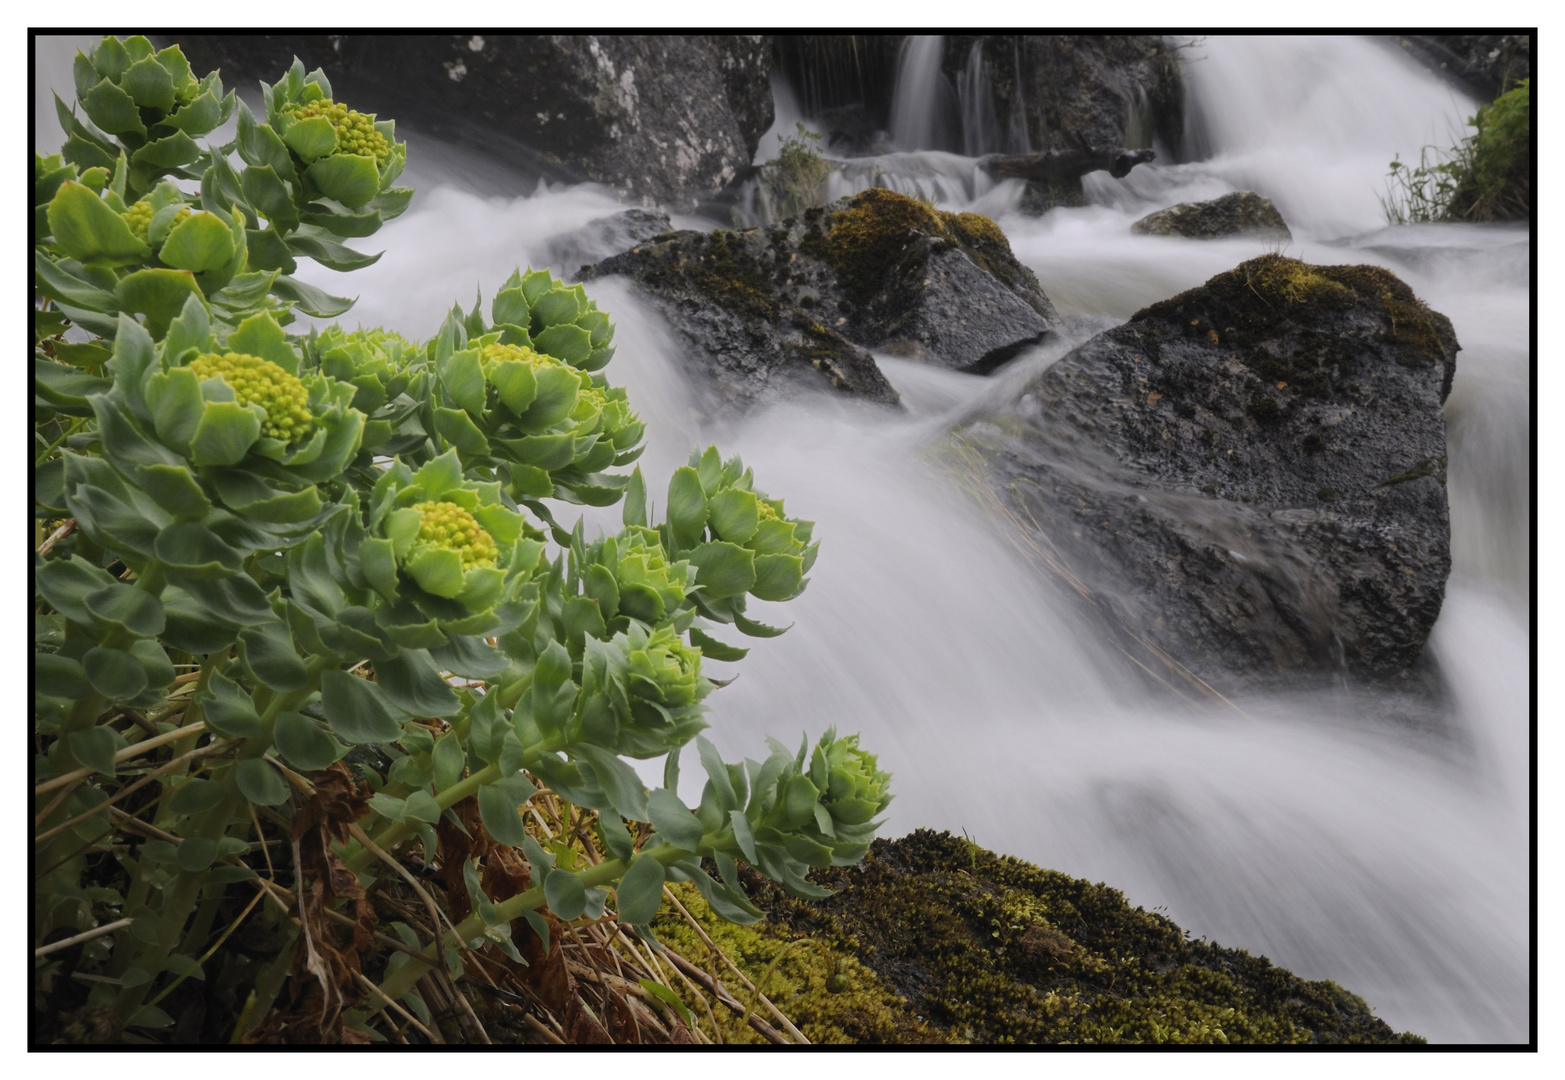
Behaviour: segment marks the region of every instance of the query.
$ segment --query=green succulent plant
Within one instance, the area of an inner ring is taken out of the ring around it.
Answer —
[[[435,826],[472,798],[490,841],[522,853],[534,884],[499,902],[488,896],[476,861],[462,872],[473,914],[384,970],[382,997],[418,1008],[417,978],[462,950],[493,945],[520,960],[510,926],[521,917],[547,940],[549,920],[600,919],[613,898],[619,919],[649,934],[664,880],[691,880],[726,917],[757,917],[736,878],[739,858],[809,896],[808,869],[857,858],[890,797],[873,757],[829,733],[811,752],[728,766],[701,736],[715,682],[702,664],[746,655],[705,633],[716,622],[762,638],[782,632],[745,617],[746,597],[781,602],[799,594],[817,549],[811,528],[755,487],[750,471],[710,447],[672,477],[666,522],[651,523],[638,458],[644,432],[625,392],[608,381],[614,327],[583,291],[541,272],[512,273],[484,315],[456,308],[423,344],[384,329],[288,331],[295,309],[331,318],[347,305],[288,276],[301,256],[344,271],[373,262],[336,239],[369,235],[405,208],[411,192],[392,186],[406,155],[390,124],[335,103],[325,77],[298,64],[265,91],[265,123],[239,105],[236,143],[163,158],[155,150],[236,108],[213,74],[197,81],[178,52],[111,38],[77,61],[78,90],[95,131],[62,110],[69,137],[63,154],[35,158],[35,700],[38,936],[89,931],[102,913],[118,928],[82,954],[92,1002],[130,1026],[168,1026],[158,1002],[201,969],[224,890],[257,876],[251,833],[299,811],[293,796],[359,746],[391,757],[351,838],[328,843],[329,855],[372,889],[390,854],[416,842],[433,864],[451,857]],[[540,844],[519,814],[542,785],[589,814],[607,857],[594,864]],[[560,501],[606,506],[624,499],[624,529],[592,541],[554,519]],[[241,988],[280,987],[297,959],[289,952],[231,968]],[[138,834],[104,811],[136,784],[148,787],[151,834]],[[680,756],[693,740],[709,780],[696,811],[677,799]],[[665,758],[664,786],[650,791],[626,759]],[[104,876],[97,845],[104,839],[125,870]]]

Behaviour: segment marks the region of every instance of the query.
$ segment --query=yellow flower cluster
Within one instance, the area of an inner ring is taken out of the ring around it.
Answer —
[[[262,434],[289,445],[310,433],[314,425],[308,406],[308,392],[299,379],[271,361],[246,354],[202,354],[188,365],[202,381],[217,376],[232,388],[238,401],[243,404],[256,403],[266,410],[267,419],[262,426]]]
[[[391,146],[387,139],[375,130],[373,117],[362,114],[330,99],[322,99],[293,109],[293,115],[300,120],[321,116],[329,120],[337,137],[338,147],[336,153],[374,157],[378,167],[384,167],[390,155]]]
[[[426,501],[413,506],[423,515],[415,546],[427,545],[454,551],[459,554],[464,572],[477,567],[494,567],[497,557],[497,550],[492,537],[468,511],[453,503],[442,501]]]
[[[539,352],[529,347],[497,342],[483,347],[480,351],[481,360],[485,367],[505,361],[520,361],[535,369],[545,366],[563,366],[563,361]]]
[[[134,204],[121,215],[135,236],[143,243],[149,243],[149,227],[154,214],[150,201],[143,199]],[[173,224],[178,226],[191,216],[191,209],[187,206],[180,209],[176,215]]]
[[[757,497],[757,504],[758,516],[760,521],[775,520],[779,520],[776,510],[767,502]]]

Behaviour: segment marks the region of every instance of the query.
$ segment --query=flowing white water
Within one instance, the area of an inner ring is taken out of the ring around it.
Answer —
[[[1079,338],[1265,250],[1254,241],[1199,242],[1131,237],[1129,222],[1171,202],[1249,187],[1276,200],[1295,231],[1288,253],[1321,263],[1371,261],[1390,267],[1454,324],[1464,348],[1447,410],[1455,571],[1430,645],[1452,693],[1439,725],[1414,731],[1386,719],[1386,701],[1357,693],[1274,695],[1241,700],[1242,712],[1181,706],[1146,692],[991,525],[921,455],[959,417],[1062,355],[1064,344],[1038,350],[989,380],[883,360],[907,407],[901,415],[821,396],[743,419],[713,420],[683,376],[673,334],[615,281],[592,285],[593,296],[616,317],[619,351],[608,375],[627,387],[650,428],[643,468],[660,507],[660,480],[696,445],[742,453],[764,488],[816,522],[823,549],[807,593],[758,617],[795,628],[712,673],[741,677],[713,698],[713,738],[728,757],[764,754],[763,736],[857,730],[897,778],[886,836],[925,826],[967,831],[984,846],[1123,889],[1132,903],[1161,908],[1189,931],[1262,954],[1308,978],[1331,978],[1366,998],[1391,1026],[1446,1041],[1518,1041],[1527,1038],[1528,967],[1528,381],[1528,233],[1522,229],[1463,226],[1382,229],[1376,200],[1390,155],[1444,139],[1471,107],[1373,42],[1209,39],[1189,78],[1213,157],[1193,165],[1140,167],[1124,181],[1088,177],[1092,206],[1029,220],[1014,213],[1016,185],[989,185],[968,159],[928,152],[875,159],[900,187],[910,174],[940,176],[942,206],[995,215]],[[470,306],[475,285],[489,295],[515,264],[547,264],[552,238],[619,207],[597,188],[542,189],[517,181],[514,195],[474,194],[455,181],[423,186],[410,212],[363,246],[389,251],[377,266],[345,277],[318,270],[302,276],[363,298],[348,319],[427,337],[454,300]],[[414,145],[412,183],[443,148]]]
[[[949,81],[940,69],[945,37],[937,35],[912,35],[904,42],[899,57],[891,111],[891,132],[894,144],[901,150],[949,149],[956,141],[952,130],[954,95]]]

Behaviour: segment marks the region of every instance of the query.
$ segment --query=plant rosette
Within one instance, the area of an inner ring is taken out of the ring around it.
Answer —
[[[84,123],[56,96],[56,110],[68,137],[62,157],[83,170],[113,172],[122,153],[128,157],[128,169],[117,195],[132,205],[165,174],[191,179],[200,174],[192,171],[204,154],[194,140],[211,132],[227,120],[235,107],[235,94],[225,94],[217,71],[198,80],[177,45],[156,51],[147,39],[139,35],[120,40],[108,35],[86,55],[78,51],[72,68],[77,96],[88,123]]]
[[[607,634],[627,630],[632,621],[654,628],[689,607],[687,598],[696,588],[696,568],[687,560],[671,560],[656,530],[631,524],[615,536],[607,537],[581,548],[578,560],[581,591],[596,602]]]
[[[626,632],[617,633],[609,641],[587,640],[582,667],[582,692],[566,732],[570,745],[590,744],[630,758],[647,759],[677,752],[707,726],[703,701],[716,685],[702,673],[700,648],[686,644],[671,625],[649,630],[634,622]]]
[[[457,453],[452,449],[414,471],[395,460],[375,484],[367,516],[368,535],[359,546],[358,555],[366,581],[389,603],[409,598],[422,610],[446,623],[457,633],[472,633],[465,625],[515,598],[517,590],[545,565],[542,541],[528,534],[524,516],[503,504],[498,484],[465,480]]]
[[[537,499],[553,497],[594,505],[609,505],[621,498],[627,478],[604,471],[630,464],[640,455],[644,428],[622,389],[610,386],[598,371],[612,358],[612,326],[578,286],[565,287],[545,272],[513,272],[490,307],[496,325],[489,327],[476,308],[465,316],[458,307],[448,317],[431,349],[442,393],[431,405],[429,423],[472,464],[484,464],[505,479],[509,493],[549,520]]]
[[[406,144],[396,142],[394,121],[378,121],[373,114],[366,115],[333,100],[330,83],[320,69],[306,74],[297,58],[286,76],[274,85],[263,87],[268,132],[281,141],[308,202],[324,197],[354,212],[369,207],[377,197],[388,191],[405,166]]]
[[[355,387],[352,405],[367,415],[357,465],[372,482],[379,474],[374,458],[397,456],[414,467],[433,457],[428,436],[419,420],[422,405],[429,395],[432,378],[425,353],[419,345],[394,332],[376,328],[347,332],[334,324],[323,331],[314,331],[303,341],[304,366],[318,368],[321,373]]]
[[[751,636],[773,636],[781,632],[745,617],[746,595],[768,601],[786,601],[800,594],[807,585],[805,575],[815,560],[819,544],[812,542],[813,522],[787,517],[781,499],[771,499],[754,488],[753,474],[737,455],[723,462],[715,446],[693,454],[688,465],[678,469],[671,478],[667,496],[668,520],[660,529],[666,549],[698,567],[693,601],[700,614],[718,622],[730,623]],[[644,514],[644,497],[637,474],[626,508],[627,521]]]
[[[300,357],[271,313],[252,316],[221,342],[213,332],[199,303],[192,298],[145,370],[137,373],[137,357],[116,358],[116,387],[137,419],[147,420],[160,443],[185,457],[197,470],[210,470],[219,498],[234,511],[269,521],[306,520],[320,507],[300,496],[305,488],[337,478],[358,452],[365,416],[353,406],[354,386],[301,366]],[[293,502],[275,502],[293,494]]]

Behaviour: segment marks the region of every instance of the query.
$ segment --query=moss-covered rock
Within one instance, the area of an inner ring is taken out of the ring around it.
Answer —
[[[798,901],[757,876],[749,883],[753,897],[771,916],[756,927],[738,928],[714,919],[698,901],[686,904],[712,938],[812,1041],[870,1043],[1139,1043],[1358,1044],[1423,1042],[1417,1035],[1394,1033],[1362,1000],[1330,981],[1305,981],[1258,956],[1191,937],[1167,918],[1129,905],[1118,891],[991,853],[950,834],[919,830],[897,841],[878,840],[862,865],[815,872],[817,882],[839,891],[824,901]],[[707,949],[679,917],[664,914],[655,925],[661,938],[705,968]],[[723,1033],[734,1042],[754,1039],[736,1016]]]
[[[1024,521],[1063,554],[1111,626],[1130,630],[1117,641],[1162,674],[1170,656],[1220,690],[1328,673],[1415,688],[1429,685],[1420,657],[1441,605],[1450,564],[1443,402],[1451,387],[1458,346],[1448,319],[1426,307],[1396,275],[1375,266],[1318,266],[1268,254],[1146,309],[1081,346],[1021,390],[1013,403],[970,422],[959,437],[985,459],[984,474]]]
[[[1178,204],[1145,216],[1131,225],[1131,231],[1141,235],[1180,236],[1197,239],[1211,239],[1234,236],[1256,236],[1288,242],[1293,237],[1276,206],[1268,199],[1253,192],[1239,190],[1210,201]]]
[[[1033,274],[1016,260],[1001,230],[981,215],[948,213],[878,187],[766,228],[666,233],[581,271],[582,279],[625,274],[660,309],[689,348],[688,359],[724,403],[749,404],[800,383],[885,402],[897,400],[867,351],[875,349],[962,370],[987,372],[1058,325],[1058,318]]]

